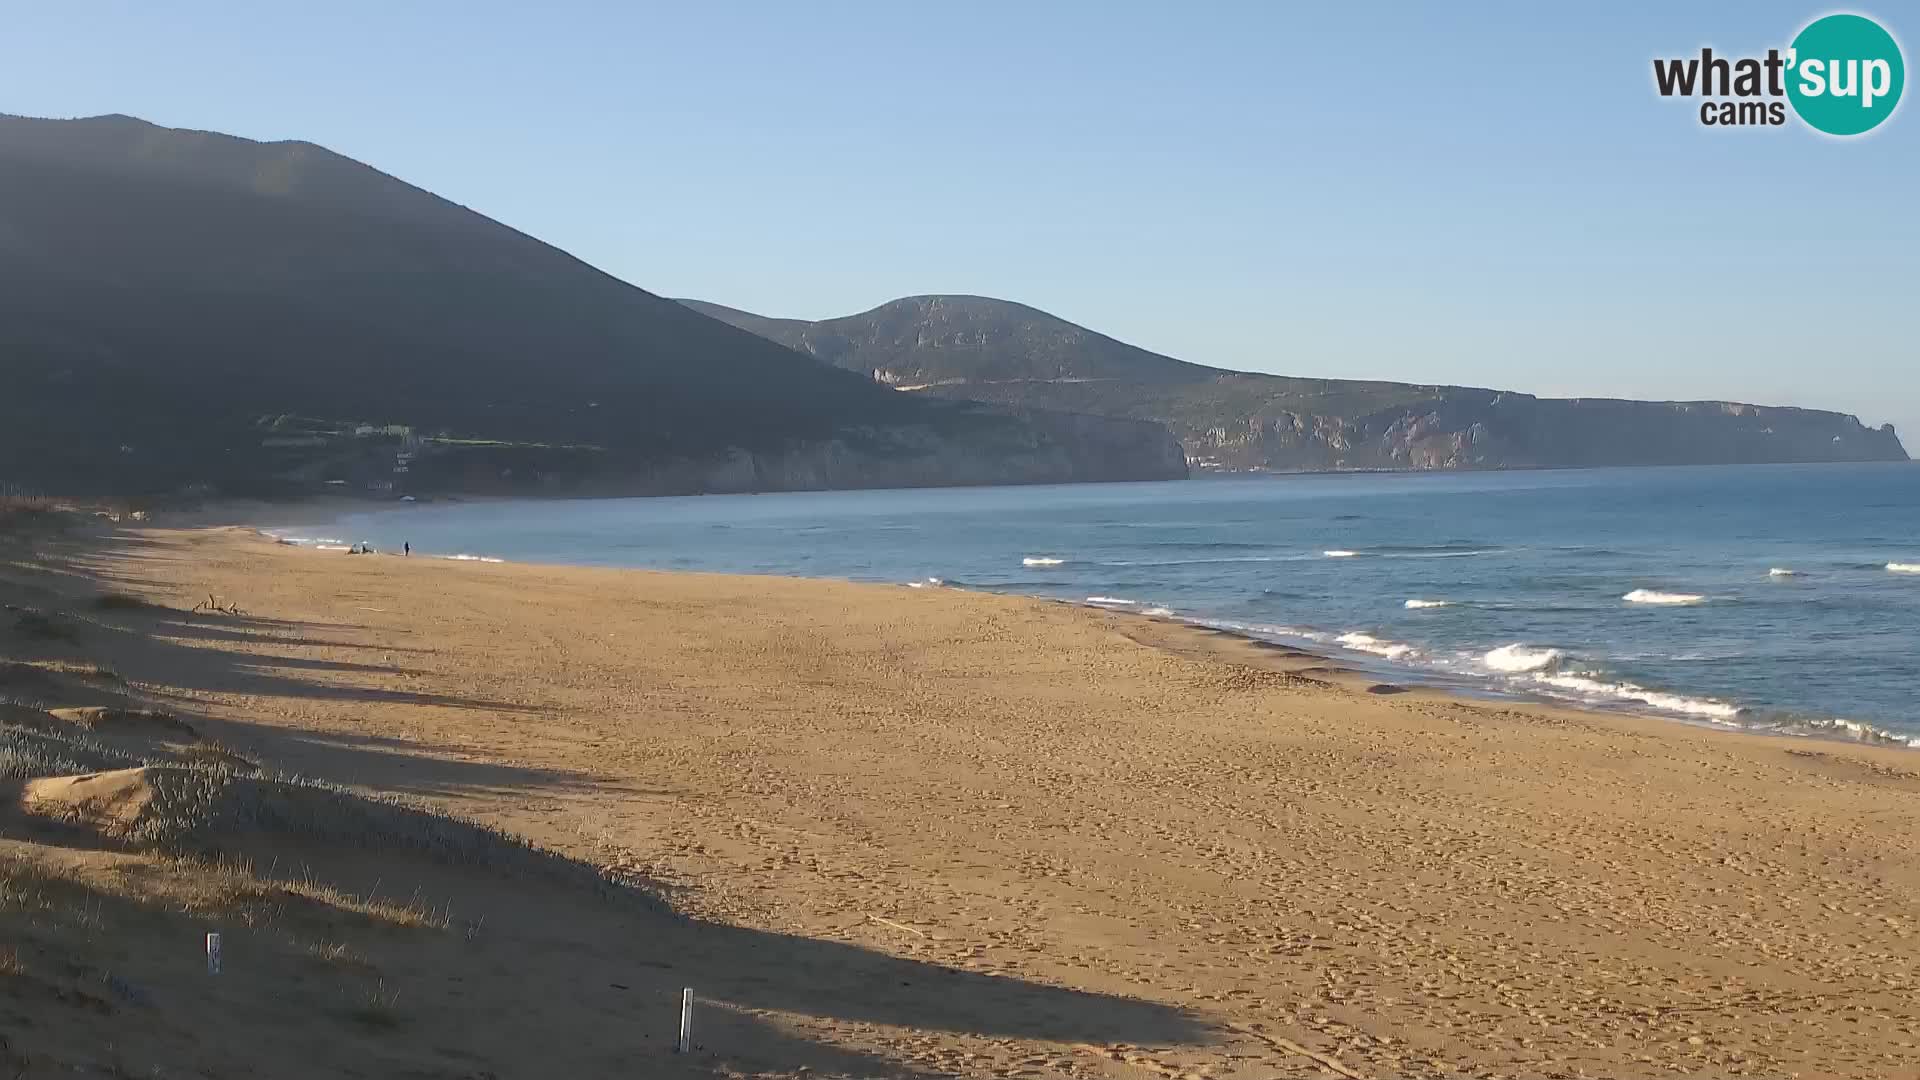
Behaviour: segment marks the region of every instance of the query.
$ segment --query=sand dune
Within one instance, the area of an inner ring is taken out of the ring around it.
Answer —
[[[11,570],[19,588],[129,591],[168,610],[90,615],[83,640],[146,707],[161,706],[234,758],[430,803],[653,885],[688,920],[609,909],[554,885],[410,862],[400,872],[489,915],[482,949],[443,928],[403,942],[369,929],[351,947],[387,957],[367,1007],[404,1025],[232,1049],[227,1065],[293,1053],[305,1064],[436,1063],[437,1075],[555,1075],[543,1052],[578,1075],[935,1075],[1264,1078],[1278,1076],[1895,1076],[1920,1072],[1920,1024],[1910,1006],[1919,861],[1909,843],[1920,758],[1900,751],[1699,731],[1668,722],[1462,701],[1375,685],[1316,658],[1121,613],[945,590],[342,556],[275,546],[238,530],[146,530]],[[696,1061],[665,1054],[663,1005],[681,982],[699,986],[720,1016]],[[191,1043],[154,1036],[131,1065],[193,1070]],[[63,849],[40,837],[15,865],[153,856]],[[382,866],[341,856],[335,887],[365,898]],[[182,617],[206,593],[237,600],[246,616]],[[262,1015],[306,992],[279,983],[248,998]],[[166,890],[204,887],[178,863],[153,864]],[[88,863],[68,876],[105,895],[110,867]],[[468,1013],[489,1018],[469,1045],[453,1033]],[[15,643],[19,663],[65,662]],[[167,994],[207,992],[181,975]]]

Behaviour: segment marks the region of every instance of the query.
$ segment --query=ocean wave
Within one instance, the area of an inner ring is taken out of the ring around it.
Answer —
[[[1324,632],[1285,625],[1250,623],[1228,620],[1192,618],[1185,620],[1192,625],[1261,639],[1272,638],[1290,638],[1323,643],[1331,642],[1334,637]]]
[[[1022,558],[1022,565],[1028,567],[1046,567],[1062,565],[1066,560],[1057,557],[1045,556],[1030,556]]]
[[[947,584],[943,579],[936,577],[929,577],[922,580],[907,583],[908,587],[913,588],[939,587]]]
[[[1406,658],[1417,651],[1413,646],[1381,639],[1365,632],[1351,631],[1337,636],[1333,641],[1350,649],[1396,660]]]
[[[1554,674],[1540,673],[1529,676],[1531,682],[1571,692],[1584,702],[1591,704],[1618,704],[1641,705],[1666,712],[1729,724],[1735,723],[1745,710],[1740,706],[1710,698],[1699,698],[1653,690],[1623,681],[1609,681],[1596,677],[1591,673],[1574,673]]]
[[[1635,589],[1621,597],[1625,602],[1660,605],[1690,605],[1702,603],[1706,598],[1700,594],[1672,593],[1647,589]]]
[[[1084,601],[1089,604],[1117,606],[1136,606],[1138,601],[1123,598],[1100,596],[1090,596]]]
[[[499,558],[465,553],[440,556],[440,558],[452,561],[476,562],[497,564],[506,561]]]
[[[1547,670],[1557,665],[1564,655],[1560,649],[1528,646],[1522,643],[1515,643],[1489,650],[1480,660],[1489,669],[1504,673],[1521,673]]]
[[[1169,541],[1143,541],[1139,546],[1148,547],[1198,550],[1271,550],[1273,545],[1261,542],[1198,540],[1171,540]]]
[[[1156,568],[1198,565],[1289,562],[1308,560],[1312,556],[1296,555],[1265,555],[1261,556],[1230,556],[1160,560],[1120,560],[1104,561],[1093,564],[1101,567]]]
[[[1885,569],[1890,572],[1905,574],[1920,574],[1920,563],[1889,562],[1885,564]]]
[[[1920,748],[1920,737],[1911,738],[1864,723],[1840,718],[1802,720],[1792,725],[1780,725],[1775,729],[1791,733],[1793,727],[1803,728],[1820,734],[1833,735],[1865,743]]]
[[[1175,615],[1175,612],[1168,608],[1160,606],[1156,606],[1144,609],[1143,614],[1150,616],[1161,617],[1170,617]]]
[[[1497,548],[1489,547],[1485,543],[1463,540],[1449,540],[1444,542],[1428,544],[1393,544],[1381,545],[1367,549],[1368,554],[1398,557],[1457,557],[1492,553]]]
[[[1360,550],[1338,549],[1323,550],[1322,555],[1329,558],[1347,558],[1364,556],[1370,558],[1395,559],[1431,559],[1472,557],[1496,553],[1500,549],[1486,548],[1462,548],[1442,545],[1431,547],[1383,547]]]
[[[1406,599],[1403,606],[1407,609],[1412,610],[1442,608],[1451,606],[1451,602],[1443,600],[1417,599]]]
[[[1769,577],[1791,577],[1800,576],[1800,572],[1789,568],[1773,567],[1768,570]]]
[[[340,552],[345,552],[351,550],[351,545],[335,543],[315,543],[313,546],[315,550],[321,551]]]

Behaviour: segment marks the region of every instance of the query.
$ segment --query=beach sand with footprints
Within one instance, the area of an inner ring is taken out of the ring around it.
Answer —
[[[346,852],[253,836],[249,882],[284,850],[325,877],[251,924],[205,866],[71,834],[87,816],[8,811],[0,1028],[26,1075],[67,1075],[113,1042],[129,1075],[744,1076],[1414,1077],[1895,1076],[1920,1074],[1918,756],[1911,751],[1709,731],[1662,720],[1460,699],[1378,683],[1318,657],[1123,613],[937,588],[470,563],[300,550],[233,528],[117,531],[16,552],[0,575],[8,603],[72,625],[63,638],[3,630],[10,708],[155,746],[318,779],[470,818],[602,869],[631,902],[502,863],[446,867],[371,846]],[[210,921],[228,927],[223,982],[206,978],[194,949]],[[672,1053],[681,986],[701,999],[695,1054]],[[42,710],[120,706],[134,731]],[[98,606],[102,592],[158,606]]]

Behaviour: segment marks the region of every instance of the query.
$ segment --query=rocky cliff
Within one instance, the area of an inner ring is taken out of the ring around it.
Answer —
[[[712,304],[687,301],[695,309],[824,360],[920,395],[1156,421],[1170,427],[1197,468],[1208,470],[1429,469],[1573,466],[1907,460],[1892,426],[1874,429],[1843,413],[1723,402],[1658,402],[1603,399],[1547,399],[1521,393],[1448,386],[1265,375],[1205,367],[1142,350],[1020,304],[979,297],[930,296],[901,299],[862,314],[817,322],[768,318]]]

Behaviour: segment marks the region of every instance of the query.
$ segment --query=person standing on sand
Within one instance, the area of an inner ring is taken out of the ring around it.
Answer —
[[[403,557],[410,557],[410,542],[403,542]]]

